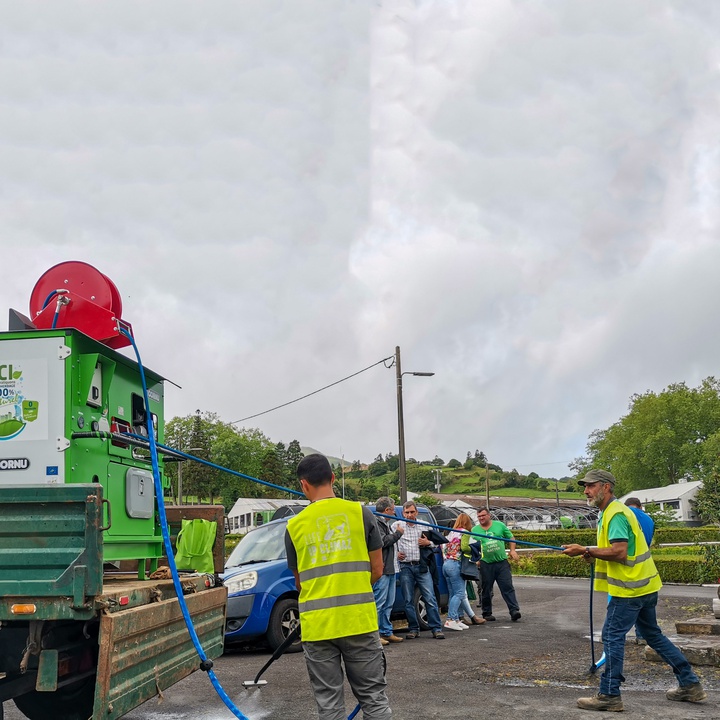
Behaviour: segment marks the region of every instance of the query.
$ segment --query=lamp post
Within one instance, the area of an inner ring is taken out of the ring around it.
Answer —
[[[401,503],[407,502],[407,487],[406,474],[405,451],[404,424],[403,411],[402,386],[402,378],[403,374],[426,377],[434,376],[435,372],[410,372],[402,373],[401,368],[400,346],[396,346],[395,359],[397,391],[398,421],[399,463],[399,477],[400,499]]]

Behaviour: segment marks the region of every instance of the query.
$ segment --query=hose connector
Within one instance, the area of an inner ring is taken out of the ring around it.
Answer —
[[[209,672],[212,668],[213,664],[212,660],[208,659],[202,660],[199,666],[199,669],[205,672]]]

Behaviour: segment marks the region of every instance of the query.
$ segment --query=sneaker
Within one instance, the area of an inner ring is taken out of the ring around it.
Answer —
[[[469,629],[470,626],[461,620],[459,620],[458,623],[461,627],[461,629]]]
[[[436,639],[445,639],[445,636],[442,631],[438,630],[432,632],[433,638]]]
[[[398,643],[403,642],[403,638],[400,637],[393,634],[392,634],[388,636],[384,636],[384,640],[385,639],[390,643]]]
[[[448,619],[444,624],[444,628],[449,630],[460,631],[465,629],[460,622],[456,620]]]
[[[622,700],[620,695],[611,696],[599,693],[591,697],[585,697],[577,699],[577,705],[579,709],[616,712],[622,712],[624,709]]]
[[[383,637],[380,637],[380,642],[382,646],[386,646],[390,644],[388,640]]]
[[[515,622],[521,619],[521,615],[520,611],[515,611],[510,614],[510,616],[512,621]]]
[[[679,686],[666,692],[667,699],[674,701],[695,703],[703,701],[707,698],[707,694],[704,690],[699,682],[683,686]]]
[[[495,617],[491,614],[487,615],[483,615],[484,620],[487,621],[492,622],[490,621],[495,621]]]

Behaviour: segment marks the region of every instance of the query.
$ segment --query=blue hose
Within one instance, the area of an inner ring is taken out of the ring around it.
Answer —
[[[175,590],[187,629],[194,646],[201,661],[199,668],[207,672],[211,682],[217,693],[234,716],[242,720],[249,720],[232,701],[223,688],[212,669],[213,662],[208,659],[203,649],[196,632],[186,603],[172,549],[164,501],[158,461],[157,445],[155,439],[155,430],[152,423],[152,416],[149,410],[150,406],[144,369],[138,349],[132,336],[122,328],[120,332],[128,338],[136,354],[142,385],[145,406],[148,410],[147,415],[147,421],[148,439],[152,463],[155,489],[164,544]]]

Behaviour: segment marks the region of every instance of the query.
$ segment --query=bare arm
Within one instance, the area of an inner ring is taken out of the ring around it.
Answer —
[[[617,562],[623,562],[627,557],[628,542],[624,541],[617,541],[612,543],[610,548],[587,547],[577,544],[563,545],[563,554],[573,557],[578,556],[582,556],[587,560],[598,559]]]
[[[371,567],[371,584],[374,584],[383,574],[384,566],[382,556],[382,549],[378,549],[369,552],[369,556]],[[295,579],[297,583],[299,588],[299,579]]]

